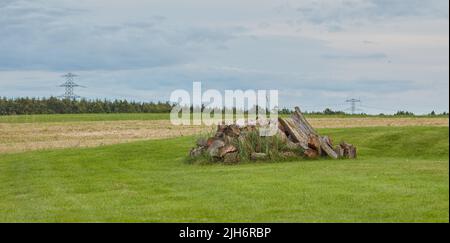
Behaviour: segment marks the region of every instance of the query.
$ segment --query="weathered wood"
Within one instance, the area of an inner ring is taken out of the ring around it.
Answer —
[[[295,150],[300,149],[304,150],[309,149],[308,145],[306,144],[299,143],[295,143],[289,140],[287,140],[286,143],[286,147],[290,150]]]
[[[323,152],[332,158],[337,159],[338,157],[337,153],[334,151],[332,146],[331,141],[328,137],[324,138],[319,135],[312,127],[306,119],[301,112],[299,107],[295,107],[295,111],[292,116],[293,123],[296,125],[296,128],[306,134],[308,138],[308,145],[317,151],[320,156]]]
[[[297,117],[293,115],[291,119],[288,120],[294,125],[294,127],[297,129],[306,136],[308,137],[312,135],[312,134],[308,127]]]
[[[351,144],[345,143],[347,142],[342,142],[340,145],[343,151],[343,157],[351,159],[355,159],[357,156],[357,152],[355,147]]]
[[[208,147],[207,151],[211,157],[219,157],[219,150],[223,147],[225,146],[225,142],[219,139],[217,139],[212,142],[212,144]]]
[[[308,143],[308,147],[317,151],[320,156],[321,154],[322,156],[321,141],[319,137],[320,136],[312,135],[309,138]]]
[[[333,147],[333,143],[330,137],[326,136],[323,136],[323,140],[331,147]]]
[[[268,158],[267,154],[263,153],[255,153],[255,152],[251,154],[251,160],[255,160],[253,161],[260,160],[266,160]]]
[[[308,133],[308,135],[315,134],[313,135],[318,135],[318,134],[306,119],[301,112],[299,107],[295,107],[295,111],[292,116],[293,119],[300,124],[302,124],[305,128]]]
[[[237,151],[237,148],[234,146],[230,144],[228,144],[223,147],[219,149],[219,157],[223,157],[228,153],[232,153]]]
[[[349,157],[347,158],[351,159],[355,159],[357,158],[357,154],[356,147],[352,146],[351,146],[349,150]]]
[[[340,146],[336,146],[334,150],[338,156],[338,158],[343,158],[344,156],[344,149],[339,145]]]
[[[321,137],[319,135],[319,137],[321,141],[321,148],[323,151],[324,152],[329,156],[334,159],[338,159],[339,156],[338,155],[333,149],[332,147],[328,145],[326,141]]]
[[[289,119],[279,118],[279,121],[283,126],[287,132],[292,138],[293,142],[299,142],[297,143],[307,144],[308,142],[308,136],[296,127]]]
[[[312,127],[303,115],[297,106],[291,118],[278,118],[278,129],[276,135],[281,143],[284,145],[280,152],[285,157],[293,157],[300,155],[299,152],[303,152],[305,157],[312,158],[317,158],[321,156],[328,156],[334,159],[341,158],[356,158],[356,148],[352,145],[344,142],[333,148],[333,141],[327,136],[320,136]],[[239,147],[234,145],[236,141],[245,144],[252,141],[246,141],[247,135],[254,131],[258,131],[258,127],[254,125],[247,125],[243,127],[239,127],[235,125],[219,125],[216,134],[212,137],[208,139],[201,139],[197,141],[197,148],[192,150],[190,156],[195,157],[207,153],[212,157],[214,161],[222,161],[226,163],[239,163]],[[265,160],[270,158],[269,154],[263,153],[251,153],[249,157],[253,160]],[[253,147],[252,151],[261,151],[261,142],[254,144],[249,144]]]
[[[304,151],[304,155],[309,158],[314,159],[319,157],[319,155],[318,151],[310,148]]]

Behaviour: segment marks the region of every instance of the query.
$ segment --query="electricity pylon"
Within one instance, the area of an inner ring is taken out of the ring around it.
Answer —
[[[79,75],[71,74],[73,73],[69,73],[62,76],[62,77],[66,78],[66,82],[60,85],[60,87],[64,87],[65,88],[65,92],[64,95],[59,96],[64,99],[75,99],[80,97],[81,96],[77,96],[74,92],[74,88],[77,87],[86,87],[76,84],[73,79]]]
[[[345,100],[347,101],[345,102],[351,103],[351,113],[354,114],[355,114],[356,108],[356,103],[361,102],[361,100],[352,98],[352,99]]]

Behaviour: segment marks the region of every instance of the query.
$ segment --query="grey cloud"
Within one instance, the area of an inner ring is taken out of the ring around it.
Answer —
[[[85,20],[84,16],[89,16],[89,12],[60,8],[50,8],[44,4],[32,3],[28,1],[6,3],[0,10],[0,70],[36,69],[61,71],[68,70],[125,69],[148,68],[181,64],[195,59],[195,54],[209,48],[217,48],[233,37],[235,32],[243,31],[239,28],[215,29],[195,27],[173,26],[165,23],[165,18],[161,16],[155,16],[145,21],[138,22],[100,23]]]
[[[354,92],[392,93],[396,92],[416,89],[423,86],[413,81],[405,80],[356,79],[352,80],[342,80],[304,77],[304,76],[297,74],[267,71],[261,70],[251,70],[216,67],[206,67],[179,66],[175,67],[164,67],[145,70],[141,70],[133,71],[133,74],[126,71],[108,76],[104,77],[105,80],[110,79],[112,83],[119,84],[127,80],[127,87],[139,90],[154,90],[156,86],[159,90],[164,90],[168,95],[170,91],[180,88],[191,89],[193,81],[202,81],[205,87],[203,88],[212,88],[221,90],[230,89],[270,89],[283,89],[287,87],[294,90],[315,91]],[[91,82],[96,82],[94,78]]]
[[[316,24],[327,26],[330,31],[340,31],[345,29],[344,26],[350,23],[358,23],[361,21],[376,21],[398,17],[418,17],[441,18],[448,18],[449,1],[445,0],[431,0],[429,1],[417,0],[340,0],[336,1],[323,0],[321,1],[311,1],[303,2],[300,6],[295,8],[301,21],[305,21]]]
[[[388,56],[386,54],[382,53],[372,53],[370,54],[351,54],[347,55],[339,54],[331,54],[323,55],[322,57],[326,59],[348,59],[352,60],[361,59],[386,59]]]

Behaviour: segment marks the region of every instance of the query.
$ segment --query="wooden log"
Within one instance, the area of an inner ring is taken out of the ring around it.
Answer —
[[[338,155],[331,146],[329,146],[327,142],[321,137],[319,136],[321,143],[321,148],[323,152],[324,152],[330,157],[334,159],[338,159],[339,156]]]
[[[318,151],[310,148],[304,151],[304,155],[309,158],[314,159],[319,157],[319,155]]]
[[[260,160],[266,160],[268,158],[267,154],[263,153],[259,153],[253,152],[255,153],[251,153],[251,160],[255,161]]]
[[[229,144],[219,149],[219,157],[223,157],[228,153],[232,153],[237,151],[237,148],[234,146],[230,144]]]
[[[289,140],[286,143],[286,145],[287,149],[291,150],[295,150],[299,149],[306,150],[310,148],[306,145],[308,144],[296,143],[293,142]]]
[[[291,137],[292,137],[293,142],[300,143],[304,145],[307,145],[308,141],[308,137],[305,133],[298,129],[296,127],[289,119],[279,118],[279,121],[280,123]]]
[[[357,157],[356,147],[352,146],[351,146],[348,153],[348,158],[351,159],[356,159]]]
[[[295,107],[295,111],[292,115],[292,119],[284,119],[280,118],[279,120],[287,132],[292,138],[293,142],[298,142],[302,144],[306,144],[308,148],[314,150],[320,155],[325,154],[330,157],[334,159],[339,158],[339,154],[334,150],[331,139],[328,137],[321,137],[314,129],[306,119],[301,112],[299,107]],[[312,150],[307,152],[312,155]],[[351,149],[346,149],[349,151]]]
[[[323,136],[323,140],[331,147],[333,147],[333,143],[331,139],[332,138],[330,138],[327,136]]]
[[[301,125],[308,134],[308,135],[315,134],[313,135],[318,135],[318,134],[306,119],[301,112],[299,107],[295,107],[295,111],[292,115],[293,120],[300,125]]]
[[[351,159],[355,159],[357,156],[356,147],[355,147],[351,144],[345,143],[347,142],[342,142],[340,145],[340,146],[343,151],[343,157]]]
[[[309,138],[308,143],[308,147],[317,151],[318,153],[318,155],[322,155],[321,142],[321,141],[319,137],[320,136],[312,135]]]
[[[305,135],[305,137],[309,137],[308,138],[312,135],[313,135],[309,129],[297,116],[293,115],[291,119],[289,119],[296,129],[301,133]]]
[[[334,150],[338,156],[339,158],[343,158],[344,156],[344,149],[339,145],[340,146],[336,146]]]

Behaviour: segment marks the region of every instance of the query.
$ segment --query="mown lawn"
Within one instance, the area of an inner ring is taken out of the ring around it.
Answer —
[[[337,140],[344,139],[358,146],[360,157],[356,160],[316,160],[275,163],[256,163],[233,166],[215,165],[192,165],[185,163],[184,158],[193,143],[193,137],[150,141],[93,148],[34,152],[6,155],[0,155],[0,222],[7,222],[174,222],[449,222],[449,127],[374,127],[376,128],[322,129],[321,133],[330,135]]]

